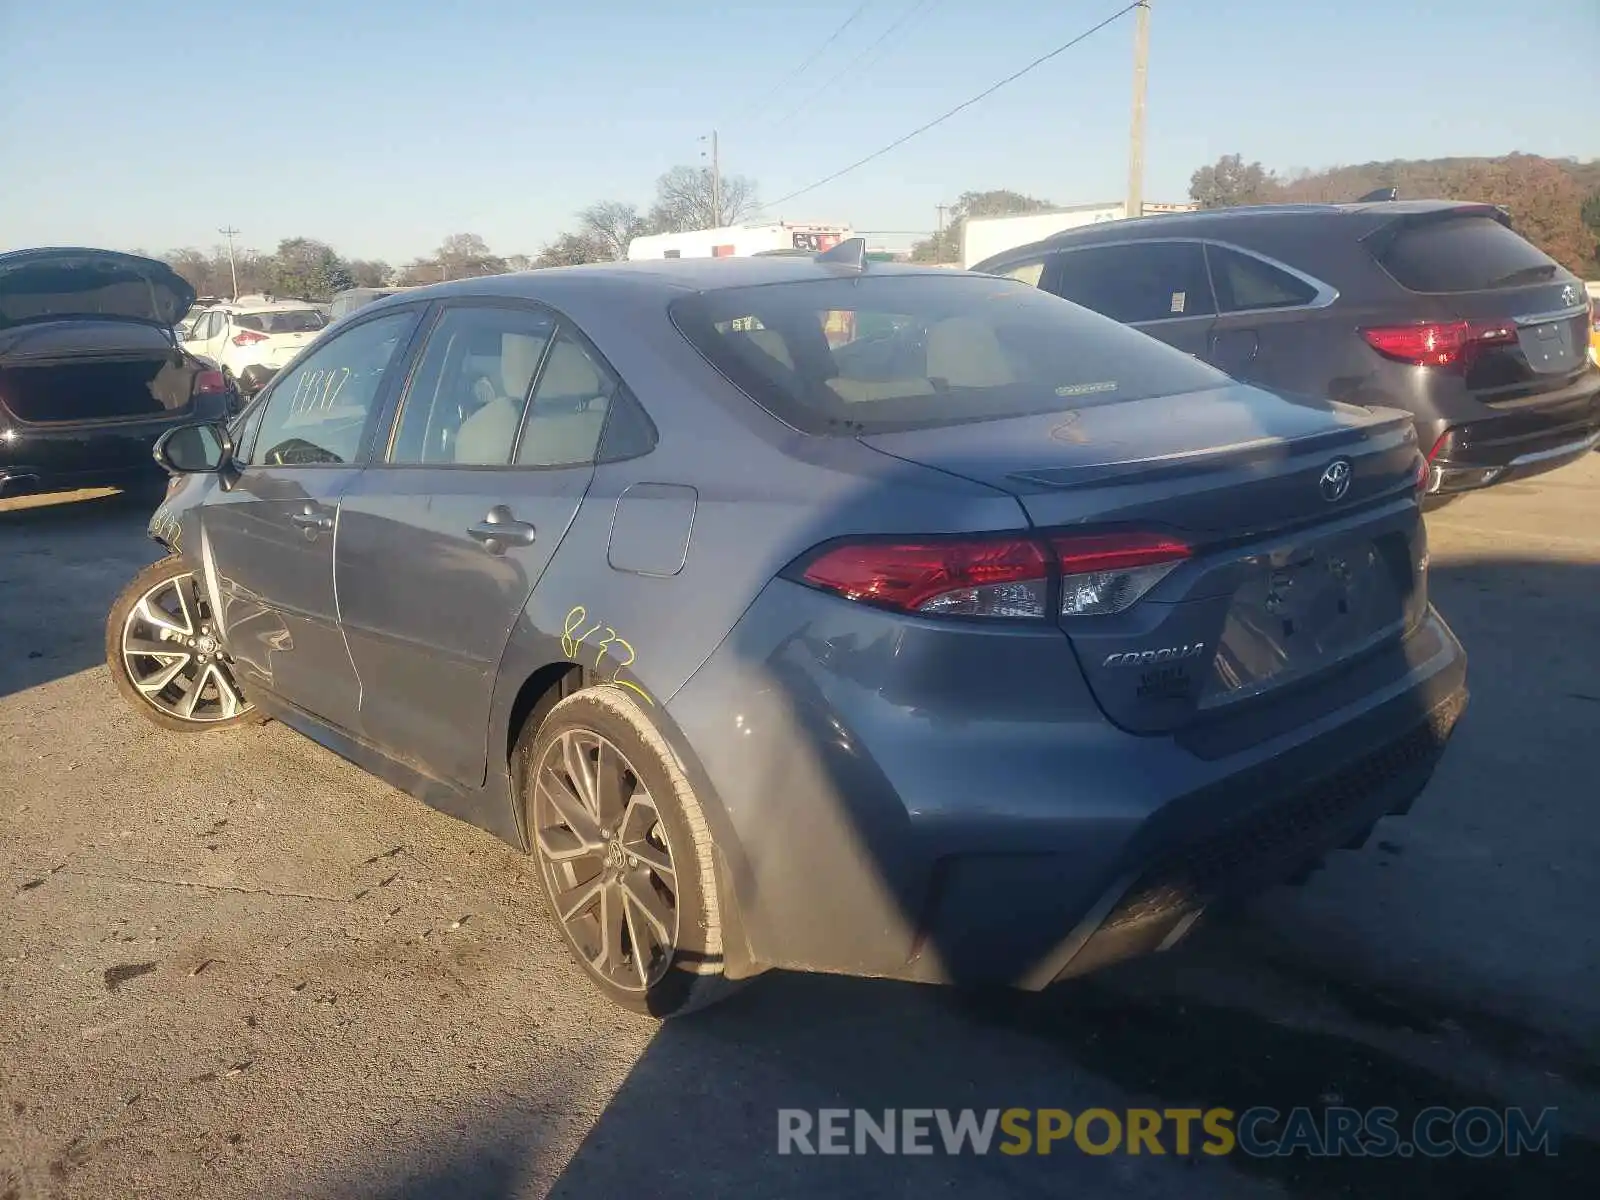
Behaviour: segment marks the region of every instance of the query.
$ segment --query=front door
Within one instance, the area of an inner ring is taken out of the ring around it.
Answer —
[[[1202,246],[1199,242],[1154,240],[1086,247],[1061,253],[1048,272],[1043,286],[1056,294],[1138,329],[1197,358],[1206,358],[1216,310]]]
[[[249,445],[239,447],[237,481],[208,501],[202,512],[204,539],[199,551],[224,637],[246,691],[265,691],[346,730],[353,726],[359,706],[359,683],[339,626],[333,574],[340,498],[360,470],[360,459],[392,367],[402,355],[419,318],[419,308],[389,313],[346,330],[272,385]]]
[[[485,779],[490,704],[497,667],[515,623],[578,511],[592,476],[594,457],[608,408],[619,387],[613,372],[563,320],[544,308],[470,301],[446,306],[431,331],[403,400],[387,452],[356,479],[342,501],[337,559],[339,604],[350,651],[362,682],[360,734],[402,762],[436,779],[475,788]]]

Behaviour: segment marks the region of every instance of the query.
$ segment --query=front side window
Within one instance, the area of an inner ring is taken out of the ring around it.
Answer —
[[[419,318],[416,310],[393,312],[351,328],[313,351],[291,370],[274,381],[262,418],[253,457],[257,463],[276,466],[349,464],[355,462],[361,450],[363,435],[385,377]]]
[[[449,307],[431,331],[419,367],[409,387],[388,461],[395,464],[445,464],[487,466],[508,465],[530,386],[556,328],[555,316],[545,310],[487,307]]]
[[[840,278],[709,291],[673,301],[668,310],[681,333],[734,384],[780,419],[805,432],[843,436],[1044,413],[1220,386],[1226,377],[1188,356],[1141,334],[1014,281],[979,275],[926,273]]]
[[[1216,314],[1202,246],[1194,242],[1142,242],[1077,250],[1062,255],[1056,292],[1062,297],[1127,324]]]

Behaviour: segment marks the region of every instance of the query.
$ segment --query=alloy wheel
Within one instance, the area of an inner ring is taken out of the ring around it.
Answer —
[[[574,948],[594,973],[616,988],[633,993],[646,993],[670,967],[678,937],[677,881],[672,849],[656,803],[635,767],[615,744],[597,732],[576,729],[563,731],[549,746],[535,770],[532,808],[534,844],[558,920]]]
[[[231,720],[249,711],[252,705],[244,698],[233,677],[231,663],[222,648],[210,610],[191,573],[167,577],[145,592],[131,609],[123,627],[121,651],[128,678],[143,698],[160,712],[178,720],[200,724]]]

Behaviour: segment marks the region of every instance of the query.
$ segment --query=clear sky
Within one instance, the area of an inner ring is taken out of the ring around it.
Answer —
[[[404,261],[458,232],[480,233],[497,253],[533,253],[593,199],[650,200],[654,178],[676,163],[698,163],[703,133],[720,130],[724,171],[753,176],[766,200],[797,190],[898,137],[1115,11],[1120,0],[930,0],[857,69],[824,86],[919,0],[876,0],[806,72],[789,79],[860,0],[786,0],[730,6],[669,0],[550,4],[544,0],[267,0],[0,0],[0,248],[80,243],[153,250],[217,244],[220,225],[239,227],[242,245],[269,251],[282,236],[319,236],[347,255]],[[1233,151],[1281,170],[1402,157],[1526,153],[1600,158],[1600,0],[1152,0],[1146,198],[1183,200],[1194,167]],[[1133,29],[1130,15],[938,129],[773,213],[787,220],[844,220],[863,230],[927,230],[959,192],[1007,186],[1065,204],[1118,199],[1125,187]]]

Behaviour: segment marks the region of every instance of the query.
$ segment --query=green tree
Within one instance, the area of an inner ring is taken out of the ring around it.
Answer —
[[[354,281],[353,286],[359,287],[376,288],[387,286],[389,280],[394,274],[394,270],[388,263],[381,260],[369,260],[353,259],[346,264]]]
[[[967,218],[1017,215],[1051,210],[1054,206],[1048,201],[1006,189],[964,192],[952,207],[950,222],[943,231],[913,244],[911,251],[913,262],[955,262],[961,260],[962,228]]]
[[[280,297],[321,302],[354,285],[354,279],[347,265],[329,245],[316,239],[297,237],[282,240],[277,248],[268,276],[272,293]]]
[[[1279,183],[1275,175],[1265,169],[1260,162],[1244,163],[1240,154],[1223,155],[1215,164],[1201,167],[1192,174],[1189,191],[1190,197],[1203,208],[1214,208],[1267,203],[1274,199]]]

